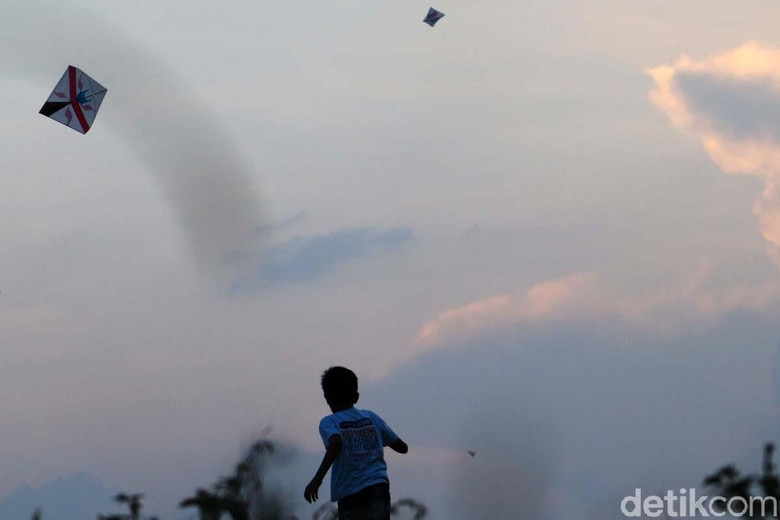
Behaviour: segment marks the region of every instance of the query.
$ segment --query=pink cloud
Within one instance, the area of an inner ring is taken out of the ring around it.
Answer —
[[[449,342],[468,338],[524,323],[532,323],[547,320],[577,321],[582,320],[612,319],[633,324],[657,333],[663,333],[699,320],[709,319],[737,309],[760,310],[780,301],[780,281],[720,289],[710,288],[711,270],[707,264],[703,264],[682,278],[642,294],[624,295],[614,293],[602,279],[593,273],[583,273],[542,282],[531,287],[518,295],[504,294],[490,297],[458,307],[447,309],[423,325],[416,338],[417,344],[429,348]]]
[[[726,173],[748,175],[760,179],[764,184],[763,192],[754,205],[753,212],[758,219],[762,235],[767,242],[770,256],[780,267],[780,199],[777,188],[780,177],[780,136],[775,127],[776,116],[780,114],[780,49],[750,41],[736,49],[697,61],[683,55],[673,64],[650,68],[646,71],[656,84],[649,97],[667,116],[674,126],[697,137],[713,161]]]
[[[594,281],[591,274],[577,274],[563,278],[543,282],[533,286],[521,296],[506,294],[494,296],[459,307],[445,310],[435,318],[424,325],[416,338],[419,343],[434,344],[453,337],[460,337],[522,321],[535,321],[554,316],[563,310]]]

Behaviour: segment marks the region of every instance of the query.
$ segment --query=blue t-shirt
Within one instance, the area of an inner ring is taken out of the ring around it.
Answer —
[[[383,446],[388,446],[399,438],[379,416],[368,410],[360,410],[353,407],[325,417],[320,421],[319,432],[327,449],[331,435],[337,434],[341,437],[343,445],[331,468],[331,501],[337,501],[371,485],[388,482],[387,468],[383,455]]]

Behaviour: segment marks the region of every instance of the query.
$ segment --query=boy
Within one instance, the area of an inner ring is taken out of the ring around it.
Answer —
[[[399,453],[407,453],[408,447],[385,423],[379,416],[368,410],[360,410],[353,407],[359,398],[357,377],[352,371],[344,367],[336,366],[328,369],[322,374],[321,383],[325,399],[333,413],[320,421],[319,431],[326,448],[326,453],[320,466],[312,480],[305,488],[304,496],[308,503],[318,500],[318,490],[327,471],[333,465],[331,476],[331,501],[338,501],[339,520],[390,520],[390,504],[389,483],[383,453],[383,446],[387,446]]]

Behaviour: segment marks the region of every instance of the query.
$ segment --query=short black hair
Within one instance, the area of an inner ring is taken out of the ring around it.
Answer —
[[[341,366],[333,366],[324,371],[321,378],[321,384],[325,398],[328,403],[355,403],[357,399],[358,387],[358,380],[356,375],[353,371]]]

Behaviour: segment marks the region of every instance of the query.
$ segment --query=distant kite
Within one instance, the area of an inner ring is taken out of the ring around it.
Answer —
[[[468,453],[472,458],[475,457],[475,451],[468,451]]]
[[[432,27],[443,17],[444,17],[444,13],[438,11],[432,7],[430,7],[428,13],[423,21]]]
[[[83,134],[89,130],[106,93],[107,89],[98,83],[82,71],[74,66],[69,66],[39,112],[44,115],[69,127]]]

